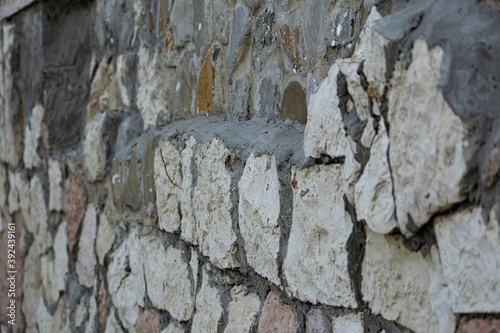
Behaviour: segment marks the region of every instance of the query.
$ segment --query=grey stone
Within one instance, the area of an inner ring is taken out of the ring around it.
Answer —
[[[194,40],[195,50],[197,55],[200,55],[204,47],[210,38],[210,29],[208,25],[206,10],[208,6],[204,0],[193,0],[193,22]]]
[[[87,287],[93,287],[95,276],[96,255],[94,251],[94,245],[96,237],[97,221],[97,213],[94,205],[90,204],[87,208],[83,222],[82,232],[80,236],[79,245],[78,258],[75,265],[75,269],[81,284]]]
[[[49,181],[49,189],[50,193],[49,198],[49,210],[62,211],[63,207],[63,173],[62,167],[58,161],[56,160],[49,159],[48,163],[49,165],[48,169]]]
[[[38,142],[40,137],[42,121],[44,114],[44,109],[42,105],[38,104],[32,109],[29,125],[25,129],[25,142],[24,153],[23,158],[26,169],[30,169],[40,166],[41,160],[37,152],[38,146]]]
[[[38,176],[34,176],[30,182],[31,208],[33,232],[35,237],[35,243],[39,253],[45,253],[52,243],[52,237],[49,230],[48,223],[48,216],[42,184]]]
[[[254,38],[252,46],[252,66],[254,70],[261,71],[268,61],[271,54],[276,53],[277,47],[279,46],[276,28],[275,15],[272,6],[268,5],[260,12],[256,20],[253,35],[254,33]]]
[[[123,203],[131,208],[136,211],[141,207],[142,201],[142,196],[140,180],[138,171],[137,160],[135,150],[132,150],[132,155],[123,186]]]
[[[193,107],[192,109],[193,91],[196,85],[196,74],[195,58],[192,49],[186,49],[181,53],[179,61],[179,66],[177,66],[174,85],[176,91],[172,93],[176,96],[173,103],[173,114],[174,118],[188,118],[192,115]]]
[[[249,114],[251,89],[251,81],[247,77],[243,76],[239,76],[234,79],[232,85],[232,89],[229,97],[227,114],[229,119],[236,120],[245,120],[249,118]]]
[[[194,166],[193,155],[196,145],[196,141],[192,135],[186,141],[186,147],[181,151],[182,169],[182,192],[180,197],[182,214],[181,223],[181,237],[186,241],[195,245],[198,245],[198,238],[196,228],[196,224],[193,207],[192,189],[193,175],[192,166]]]
[[[183,46],[192,39],[193,35],[193,0],[175,0],[170,17],[170,20],[174,30],[174,38],[175,46],[179,47]]]
[[[308,61],[314,63],[319,60],[324,54],[326,50],[326,44],[324,40],[324,16],[326,12],[326,5],[325,0],[315,0],[311,1],[307,1],[305,7],[305,18],[304,22],[305,40],[309,57]]]
[[[269,122],[269,121],[279,119],[281,104],[282,88],[281,84],[282,78],[282,74],[280,70],[276,69],[265,74],[257,85],[258,89],[257,93],[254,92],[254,102],[255,116]]]
[[[352,314],[341,317],[334,318],[333,323],[333,333],[341,333],[345,332],[354,333],[363,333],[364,331],[363,325],[363,321],[360,314]]]
[[[115,236],[113,230],[113,226],[106,213],[103,213],[100,217],[99,227],[96,240],[96,251],[99,263],[104,266],[104,260],[105,256],[109,251],[112,247],[115,239]]]
[[[235,8],[233,14],[232,25],[230,35],[228,50],[226,74],[229,81],[233,70],[240,61],[243,55],[247,50],[250,43],[251,31],[250,32],[251,15],[250,10],[245,5],[238,3]]]

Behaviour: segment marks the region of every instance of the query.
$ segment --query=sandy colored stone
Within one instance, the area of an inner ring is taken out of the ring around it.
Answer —
[[[74,246],[76,242],[76,236],[83,217],[83,211],[85,203],[84,190],[81,186],[78,181],[71,172],[70,172],[66,180],[65,185],[65,196],[64,205],[63,209],[66,217],[67,222],[68,242],[70,251],[72,251]]]
[[[102,214],[100,217],[99,228],[97,233],[96,244],[96,251],[98,260],[101,265],[105,264],[103,263],[106,255],[112,247],[115,239],[115,237],[113,229],[113,225],[109,219],[107,214]]]
[[[196,312],[193,318],[192,332],[208,333],[217,331],[218,323],[223,314],[220,297],[216,288],[210,286],[208,282],[208,274],[205,268],[203,271],[202,283],[201,288],[196,297]]]
[[[338,317],[333,320],[333,333],[342,333],[346,332],[353,333],[363,333],[364,331],[363,325],[363,321],[360,314],[352,314],[341,317]]]
[[[41,127],[42,121],[44,114],[44,109],[42,105],[38,104],[32,109],[29,125],[25,129],[25,142],[23,158],[26,169],[32,169],[41,165],[41,160],[37,152],[38,144],[39,139],[41,134]]]
[[[158,215],[158,223],[161,230],[172,233],[178,230],[180,226],[179,201],[181,186],[183,182],[182,178],[179,152],[170,141],[166,141],[159,144],[155,152],[154,160],[156,197],[156,203]]]
[[[87,107],[87,121],[89,122],[93,120],[96,115],[101,114],[108,110],[120,109],[123,104],[117,78],[113,70],[113,63],[108,61],[107,57],[103,57],[99,63],[96,69],[90,68],[91,73],[90,74],[93,78],[90,87],[90,92],[89,103]]]
[[[295,317],[294,311],[286,304],[282,302],[278,295],[271,291],[267,296],[263,306],[258,325],[258,332],[263,333],[283,333],[296,332],[299,325]]]
[[[228,322],[224,332],[227,333],[249,333],[256,319],[260,308],[260,298],[255,294],[250,293],[245,296],[245,292],[241,286],[236,286],[231,289],[231,296],[232,300],[229,304],[228,315]]]
[[[491,333],[500,332],[500,320],[496,319],[491,320],[487,319],[481,319],[472,319],[468,320],[464,319],[461,319],[458,326],[457,333]]]
[[[467,171],[463,151],[464,130],[460,119],[448,105],[437,86],[441,76],[441,67],[443,50],[438,46],[429,51],[425,40],[416,40],[412,52],[413,61],[407,70],[396,68],[392,81],[392,88],[389,94],[389,109],[388,118],[391,130],[389,134],[390,142],[389,155],[394,185],[397,218],[401,231],[407,236],[414,233],[436,213],[447,209],[464,198],[460,192],[462,179]]]
[[[214,68],[211,61],[215,47],[214,46],[208,50],[203,59],[201,69],[198,77],[198,81],[196,89],[195,102],[195,110],[197,115],[200,114],[211,113],[214,96],[214,85],[215,75]]]
[[[500,228],[498,217],[495,212],[498,207],[498,203],[484,220],[481,208],[477,207],[465,209],[446,216],[438,217],[435,222],[434,228],[436,236],[445,279],[449,286],[453,311],[459,313],[495,313],[500,312],[500,286],[499,282],[500,270]]]
[[[160,321],[158,317],[153,313],[149,311],[143,311],[139,316],[137,321],[136,332],[139,333],[158,333],[159,331]]]
[[[231,214],[232,207],[231,194],[231,177],[226,167],[226,163],[230,158],[230,153],[221,140],[216,137],[210,143],[195,159],[198,171],[197,185],[194,191],[193,207],[195,214],[197,225],[198,243],[202,252],[209,257],[212,263],[221,268],[234,268],[239,266],[236,256],[236,236],[233,230]]]
[[[62,211],[64,202],[63,199],[63,174],[62,165],[56,160],[50,159],[48,160],[49,192],[49,210]]]
[[[304,301],[352,308],[357,307],[348,272],[348,254],[346,246],[353,229],[351,218],[344,208],[343,193],[341,172],[343,168],[338,163],[328,165],[319,165],[298,171],[294,166],[292,170],[293,212],[293,222],[288,243],[287,255],[284,262],[283,269],[291,294]]]
[[[239,224],[241,233],[245,242],[245,248],[248,264],[254,268],[257,273],[267,278],[275,284],[279,285],[277,257],[279,249],[280,229],[278,223],[280,211],[280,198],[279,194],[280,186],[275,159],[274,155],[263,155],[257,157],[252,153],[246,162],[245,167],[238,184],[239,190]]]
[[[333,157],[345,156],[345,152],[347,144],[347,140],[341,113],[338,105],[339,101],[337,94],[337,78],[339,71],[338,66],[334,64],[331,67],[327,76],[321,84],[316,92],[311,95],[309,100],[308,109],[307,122],[304,134],[304,154],[309,157],[318,158],[325,154]]]
[[[182,171],[182,189],[180,198],[182,215],[181,222],[181,238],[190,243],[197,245],[198,241],[196,229],[196,225],[193,207],[192,188],[193,177],[191,168],[193,163],[193,153],[196,143],[195,137],[191,136],[186,141],[186,147],[181,151]]]
[[[43,290],[43,294],[48,303],[51,304],[56,303],[59,295],[58,290],[53,290],[52,286],[52,282],[54,279],[54,255],[51,251],[41,257],[40,262],[41,260],[41,274]]]
[[[402,236],[388,236],[377,234],[366,228],[366,243],[365,254],[362,267],[362,289],[363,299],[369,306],[374,314],[379,314],[387,320],[394,321],[418,333],[445,332],[454,332],[455,318],[450,308],[448,291],[444,288],[445,284],[439,263],[439,258],[436,247],[433,247],[427,257],[423,258],[422,254],[408,250],[403,244]]]
[[[289,119],[296,120],[302,124],[305,124],[307,120],[307,108],[305,88],[304,90],[298,81],[292,81],[284,90],[282,102],[280,115],[282,120]]]
[[[158,239],[149,239],[145,245],[144,269],[149,299],[154,306],[159,309],[168,311],[173,317],[180,321],[188,321],[193,311],[193,304],[192,283],[189,277],[189,267],[182,257],[182,251],[173,247],[169,247],[166,250]]]
[[[80,236],[79,245],[78,258],[75,264],[75,269],[80,283],[87,287],[93,287],[95,276],[96,255],[94,251],[94,245],[96,237],[97,217],[96,207],[91,203],[87,208],[83,223],[82,231]]]
[[[104,331],[106,323],[107,316],[108,314],[106,302],[107,295],[107,291],[104,280],[104,277],[102,273],[99,273],[99,281],[100,285],[99,290],[97,296],[98,296],[97,301],[98,299],[98,328],[100,332]]]

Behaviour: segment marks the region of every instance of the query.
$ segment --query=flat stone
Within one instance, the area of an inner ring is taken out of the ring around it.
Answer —
[[[182,251],[171,246],[166,250],[158,239],[150,239],[145,246],[145,259],[144,266],[148,295],[151,302],[156,308],[167,311],[175,318],[180,321],[188,321],[193,311],[193,298],[191,281],[189,278],[189,267],[182,257]],[[159,265],[160,261],[163,264]]]
[[[397,217],[401,231],[407,236],[412,235],[437,212],[445,210],[465,198],[460,192],[462,179],[467,171],[463,151],[464,130],[460,119],[448,105],[437,87],[441,76],[442,49],[438,46],[429,51],[424,40],[416,40],[412,52],[413,61],[407,70],[396,68],[392,81],[392,88],[389,94],[389,108],[388,117],[391,129],[389,134],[390,142],[389,155],[393,178]],[[414,124],[424,124],[426,130],[422,131],[420,126]]]
[[[275,159],[274,155],[264,155],[257,157],[252,153],[248,159],[239,182],[239,224],[241,233],[244,240],[248,264],[254,268],[257,273],[267,278],[275,284],[280,285],[278,274],[278,265],[276,260],[279,252],[280,230],[278,223],[280,211],[280,198],[279,194],[280,186]]]
[[[134,69],[134,62],[136,59],[134,54],[120,54],[116,59],[116,77],[119,91],[122,102],[125,107],[130,107],[132,101],[133,91],[132,76],[133,74],[132,69]]]
[[[95,116],[87,126],[87,130],[83,146],[83,158],[84,166],[87,178],[90,182],[94,182],[97,180],[102,179],[105,173],[106,155],[106,149],[104,141],[102,139],[102,131],[104,127],[105,118],[105,114],[100,113]]]
[[[249,333],[259,313],[261,303],[259,297],[255,294],[250,293],[246,295],[242,287],[240,286],[236,286],[231,289],[231,302],[229,303],[228,316],[228,322],[224,332],[227,333]]]
[[[326,333],[328,332],[328,328],[326,322],[326,318],[324,315],[322,310],[318,309],[313,309],[308,312],[308,313],[306,317],[306,333]],[[344,332],[348,332],[350,331],[346,331]]]
[[[354,155],[356,150],[356,144],[348,137],[348,142],[345,153],[346,152],[344,160],[344,166],[342,171],[343,185],[344,193],[351,204],[355,202],[355,186],[361,175],[361,164],[356,160]]]
[[[193,0],[175,0],[172,9],[170,17],[170,21],[173,27],[174,33],[174,38],[175,46],[179,47],[183,46],[192,39],[194,34],[193,27]]]
[[[83,223],[82,231],[80,236],[79,245],[78,258],[75,264],[75,269],[80,283],[87,287],[92,287],[94,284],[95,275],[96,255],[94,251],[94,245],[96,237],[97,217],[96,209],[94,205],[90,203],[87,207]]]
[[[228,44],[229,40],[229,30],[228,26],[230,14],[228,9],[229,9],[225,0],[215,0],[213,1],[209,1],[211,14],[209,14],[209,23],[211,27],[212,33],[219,40],[224,44]]]
[[[292,81],[284,90],[283,98],[281,108],[281,119],[285,120],[287,119],[296,120],[302,124],[305,124],[307,120],[307,115],[306,94],[304,88],[296,81]]]
[[[348,254],[346,246],[353,229],[351,218],[344,209],[343,193],[341,172],[343,168],[338,164],[315,166],[299,171],[293,166],[292,171],[293,211],[293,221],[288,246],[287,255],[284,262],[283,269],[291,294],[304,301],[351,308],[357,308],[354,292],[351,287],[350,276],[348,270]]]
[[[246,76],[239,76],[234,78],[232,84],[231,92],[229,97],[227,114],[231,120],[239,120],[239,121],[248,119],[249,117],[251,82]]]
[[[38,176],[34,176],[30,181],[31,209],[33,228],[35,239],[35,243],[40,254],[45,252],[52,244],[52,238],[48,226],[48,214],[43,190],[41,182]]]
[[[201,69],[199,74],[196,88],[195,103],[195,110],[197,115],[204,114],[208,114],[212,112],[212,108],[214,96],[214,87],[215,73],[213,65],[211,60],[216,46],[214,46],[208,50],[203,59]]]
[[[197,56],[199,55],[205,46],[210,40],[211,37],[210,32],[210,28],[208,24],[207,15],[208,5],[208,1],[202,0],[193,0],[193,20],[194,40],[194,44]],[[164,2],[168,2],[164,0]]]
[[[191,331],[194,332],[217,332],[218,323],[223,314],[223,309],[221,305],[220,295],[218,293],[217,289],[210,286],[208,282],[208,275],[205,268],[203,271],[202,283],[201,288],[196,297],[196,312],[194,316]]]
[[[310,62],[316,62],[325,54],[326,48],[326,44],[324,40],[325,31],[324,26],[325,26],[324,17],[327,12],[326,5],[326,1],[322,0],[306,1],[305,7],[304,20],[305,22],[304,27],[305,43],[307,46],[306,50],[307,50],[310,57]]]
[[[57,290],[52,290],[52,284],[54,273],[54,255],[51,251],[41,257],[41,274],[43,290],[43,294],[47,300],[48,304],[52,304],[57,301],[59,294]]]
[[[159,332],[160,321],[158,317],[153,313],[149,311],[143,311],[139,316],[137,321],[136,332],[139,333],[148,333]]]
[[[389,145],[389,140],[383,119],[379,123],[378,133],[375,137],[370,152],[370,158],[364,169],[363,173],[355,186],[355,205],[358,220],[364,220],[370,229],[378,233],[387,234],[397,227],[397,222],[395,218],[394,203],[392,180],[388,160],[387,153]]]
[[[441,274],[439,263],[439,257],[435,247],[431,248],[430,254],[424,259],[420,253],[410,251],[405,247],[401,236],[388,236],[377,234],[366,228],[366,243],[365,254],[362,269],[362,288],[363,300],[368,303],[374,314],[379,314],[387,320],[394,321],[418,333],[431,332],[453,332],[455,327],[455,318],[449,305],[448,292],[442,287],[446,285]]]
[[[210,143],[195,159],[198,172],[197,185],[194,191],[193,206],[197,224],[198,243],[202,252],[209,257],[212,263],[220,268],[234,268],[239,266],[236,256],[236,236],[233,230],[233,226],[231,214],[232,207],[231,194],[231,176],[226,168],[226,162],[230,160],[230,153],[219,138],[215,137]]]
[[[458,326],[457,333],[489,333],[500,332],[500,320],[495,320],[481,319],[472,319],[468,320],[464,319],[461,319]]]
[[[498,217],[495,212],[498,208],[498,203],[485,220],[483,217],[481,208],[471,208],[459,211],[450,215],[438,217],[435,222],[434,228],[438,244],[440,256],[443,267],[443,272],[450,291],[452,308],[455,313],[479,313],[500,312],[500,290],[497,277],[500,276],[500,260],[498,256],[500,249],[500,229]]]
[[[62,211],[64,202],[63,189],[63,174],[62,165],[58,161],[51,159],[48,160],[49,192],[49,209],[55,211]]]
[[[90,297],[88,313],[88,320],[85,327],[85,333],[92,333],[97,331],[96,327],[95,327],[97,311],[97,306],[95,296],[95,288],[94,290],[94,294]]]
[[[70,172],[66,180],[65,185],[65,196],[64,205],[63,209],[66,217],[67,222],[68,242],[70,251],[72,251],[74,246],[76,242],[76,236],[83,217],[83,211],[85,203],[84,190],[81,186],[78,181],[71,172]]]
[[[286,304],[284,304],[278,296],[272,290],[267,296],[263,306],[258,325],[258,332],[265,333],[282,333],[295,332],[299,326],[294,311]]]
[[[24,151],[23,158],[26,169],[32,169],[41,165],[41,160],[37,152],[39,137],[40,139],[42,121],[44,114],[44,109],[42,105],[38,104],[32,109],[29,125],[30,126],[26,126],[24,136],[25,134]]]
[[[178,230],[180,226],[179,198],[182,190],[181,186],[183,182],[181,171],[180,158],[179,152],[170,141],[160,142],[156,150],[154,158],[155,177],[156,199],[156,205],[158,213],[158,223],[161,230],[172,233]]]
[[[182,178],[182,189],[180,198],[182,215],[181,222],[181,238],[194,245],[198,245],[198,239],[196,229],[196,225],[193,208],[192,188],[193,178],[192,172],[193,160],[193,153],[196,143],[196,141],[192,135],[190,138],[186,140],[186,147],[181,151]]]
[[[148,218],[144,219],[143,223],[147,225],[155,224],[156,210],[156,195],[154,173],[154,158],[156,143],[154,135],[150,136],[144,149],[141,161],[141,167],[142,183],[143,211]]]
[[[106,255],[112,247],[115,239],[114,230],[113,226],[110,221],[107,214],[102,214],[100,217],[99,227],[96,240],[96,250],[98,261],[101,265],[104,265],[104,260]]]
[[[304,152],[307,157],[317,158],[325,154],[331,157],[345,156],[345,152],[347,144],[346,134],[344,128],[342,117],[339,107],[339,99],[337,95],[337,78],[339,71],[338,65],[332,65],[327,76],[320,85],[317,91],[310,96],[308,108],[307,122],[304,134]]]
[[[53,316],[52,328],[53,332],[67,333],[71,333],[69,320],[69,316],[67,316],[67,307],[65,298],[61,298],[58,303],[57,306],[56,310]]]
[[[233,71],[237,64],[239,64],[242,57],[247,51],[251,41],[251,12],[246,6],[241,3],[237,3],[234,10],[228,48],[227,65],[227,79],[229,80]]]
[[[104,277],[102,273],[99,273],[99,281],[100,285],[99,290],[97,294],[98,306],[98,330],[102,332],[105,328],[107,316],[108,314],[106,302],[107,296],[107,291],[104,280]]]
[[[359,314],[352,314],[341,317],[338,317],[333,320],[333,333],[341,333],[345,332],[354,333],[363,333],[364,331],[363,324],[363,320]]]

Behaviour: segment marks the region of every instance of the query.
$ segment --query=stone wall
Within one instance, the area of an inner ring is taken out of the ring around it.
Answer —
[[[151,0],[46,1],[35,3],[0,22],[0,251],[0,332],[252,332],[500,332],[500,122],[500,2],[496,0],[291,0]],[[10,322],[8,304],[15,304],[15,327]]]

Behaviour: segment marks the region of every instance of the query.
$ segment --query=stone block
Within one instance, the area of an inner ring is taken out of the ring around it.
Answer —
[[[83,222],[82,230],[78,244],[79,244],[78,258],[75,264],[75,269],[80,283],[85,286],[90,288],[94,285],[95,275],[96,255],[94,251],[94,245],[96,237],[97,221],[97,213],[94,205],[90,203],[87,208]]]
[[[298,329],[299,325],[296,319],[296,316],[294,312],[287,304],[283,304],[282,300],[272,290],[267,296],[263,306],[258,325],[258,332],[265,333],[285,333],[294,332]]]
[[[208,273],[204,267],[201,288],[196,297],[196,312],[193,318],[193,322],[191,330],[194,332],[207,333],[217,331],[218,323],[223,314],[223,310],[221,303],[220,296],[216,288],[210,286],[208,280]]]
[[[245,295],[245,292],[241,286],[236,286],[231,289],[231,302],[229,303],[228,314],[228,323],[223,333],[247,333],[251,331],[260,309],[260,298],[255,294],[249,293]]]

